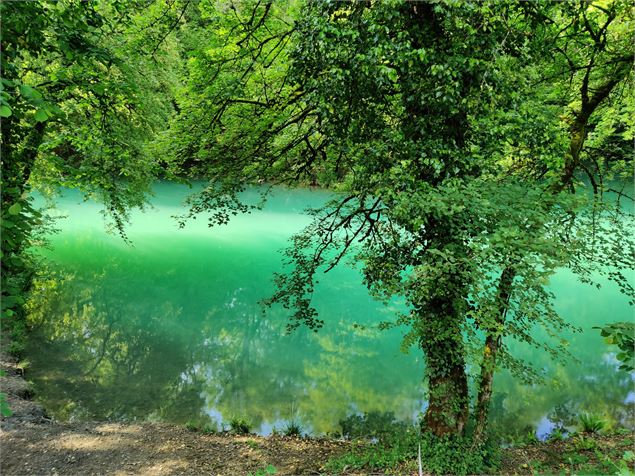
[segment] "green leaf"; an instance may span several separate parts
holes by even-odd
[[[20,85],[20,92],[25,98],[30,99],[41,99],[42,97],[41,93],[35,89],[30,86],[26,85],[22,84],[24,85]]]
[[[7,117],[11,116],[12,112],[10,107],[6,105],[1,105],[0,108],[0,117]]]
[[[99,83],[92,86],[93,91],[98,95],[103,95],[105,91],[105,86],[101,83]]]
[[[34,119],[35,117],[36,122],[43,122],[47,120],[49,116],[45,110],[43,109],[38,109],[35,114]]]
[[[18,203],[14,203],[8,210],[9,214],[14,215],[18,215],[21,211],[22,210],[22,206]]]

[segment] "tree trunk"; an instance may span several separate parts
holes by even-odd
[[[508,306],[512,291],[513,281],[516,274],[514,269],[508,266],[502,272],[497,291],[497,311],[496,320],[493,326],[487,330],[486,337],[481,366],[481,371],[477,401],[475,412],[475,427],[473,437],[474,445],[478,445],[483,442],[486,432],[491,398],[493,386],[493,379],[496,366],[496,362],[497,354],[501,344],[501,331],[503,327]]]
[[[588,67],[580,89],[581,103],[580,109],[575,115],[575,119],[569,129],[569,146],[564,158],[564,165],[559,178],[550,188],[550,192],[554,195],[562,192],[570,187],[576,170],[580,165],[581,155],[587,135],[587,127],[589,119],[598,107],[609,95],[613,90],[628,74],[630,70],[629,61],[615,71],[615,75],[609,79],[595,90],[589,98],[589,87],[590,75],[593,61]],[[484,347],[475,418],[474,445],[482,443],[487,429],[488,415],[492,392],[494,371],[495,371],[497,354],[500,348],[500,334],[496,327],[500,328],[504,326],[505,318],[512,289],[512,285],[515,274],[513,267],[507,266],[503,271],[499,282],[498,295],[499,308],[496,317],[495,328],[487,330],[486,338]]]
[[[422,332],[421,343],[426,359],[429,404],[422,422],[422,430],[431,432],[438,436],[463,434],[469,415],[469,402],[467,376],[465,370],[465,352],[461,327],[463,311],[457,304],[461,300],[451,300],[443,293],[452,283],[439,283],[439,296],[426,305],[425,314],[421,316],[422,322]]]
[[[468,400],[468,389],[464,363],[461,359],[448,369],[434,369],[428,364],[428,373],[432,370],[435,374],[428,376],[429,392],[429,405],[424,416],[422,429],[438,436],[453,435],[463,435],[469,415]]]

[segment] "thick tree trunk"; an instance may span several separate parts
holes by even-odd
[[[439,295],[425,306],[425,314],[421,316],[422,332],[421,343],[426,359],[429,404],[422,422],[422,430],[431,432],[437,436],[452,435],[460,435],[464,433],[469,414],[469,401],[467,376],[465,370],[465,352],[461,327],[464,310],[458,304],[461,300],[450,300],[443,292],[448,288],[459,283],[439,283]]]
[[[449,369],[436,369],[428,367],[428,371],[434,371],[434,375],[428,376],[429,392],[429,405],[423,419],[423,429],[438,436],[453,435],[463,435],[469,415],[468,402],[468,388],[464,362],[458,361]]]

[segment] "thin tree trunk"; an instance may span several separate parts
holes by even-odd
[[[488,329],[485,342],[479,386],[479,390],[475,412],[475,427],[473,436],[474,444],[478,445],[482,443],[485,437],[489,413],[489,409],[493,386],[493,379],[496,366],[497,355],[501,344],[501,340],[500,329],[495,328],[498,326],[502,327],[504,321],[512,291],[513,283],[516,273],[512,267],[506,267],[502,272],[497,291],[497,319],[495,323],[495,327]]]
[[[591,62],[583,79],[580,91],[581,99],[581,107],[569,129],[570,140],[563,167],[560,177],[549,190],[555,196],[570,187],[575,171],[580,166],[581,154],[587,135],[587,126],[590,118],[600,104],[608,97],[611,92],[628,74],[630,70],[629,63],[617,70],[615,75],[595,90],[593,95],[589,97],[589,89],[590,73],[593,63]],[[481,367],[481,371],[475,416],[474,445],[482,443],[486,433],[497,355],[500,349],[500,335],[497,330],[492,331],[488,329],[486,335]],[[512,266],[508,266],[503,271],[499,282],[498,293],[499,302],[502,306],[497,311],[495,329],[504,326],[508,305],[511,295],[515,272]]]

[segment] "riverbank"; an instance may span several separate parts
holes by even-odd
[[[123,474],[168,475],[186,474],[261,475],[323,474],[328,460],[346,453],[353,443],[322,439],[305,439],[279,436],[269,437],[226,435],[207,435],[189,431],[182,427],[154,423],[132,424],[93,422],[70,424],[22,421],[7,427],[4,421],[0,441],[1,448],[0,467],[3,475],[70,475]],[[632,439],[623,435],[586,437],[587,449],[576,448],[575,442],[551,442],[504,450],[500,474],[616,474],[623,469],[622,454],[632,448]],[[368,469],[344,468],[344,474],[370,474]],[[416,474],[413,463],[409,469],[405,467],[397,471],[403,474]]]
[[[263,476],[275,468],[275,474],[318,474],[327,460],[346,451],[350,443],[336,440],[307,439],[279,436],[265,438],[253,435],[204,434],[191,431],[182,426],[154,423],[135,424],[98,422],[62,423],[48,418],[44,409],[32,400],[33,392],[17,359],[3,350],[0,354],[0,364],[3,374],[0,378],[0,391],[6,394],[12,414],[2,418],[0,425],[0,472],[4,475],[47,475],[138,474],[151,475],[186,474],[258,474]]]
[[[119,423],[97,422],[61,423],[48,418],[44,410],[31,399],[32,392],[16,359],[1,351],[0,366],[5,373],[0,379],[0,390],[7,394],[12,416],[2,418],[0,434],[0,470],[3,475],[59,475],[128,474],[161,475],[191,474],[268,475],[317,474],[333,472],[336,467],[332,461],[345,458],[352,462],[360,451],[373,451],[371,444],[331,439],[289,437],[281,436],[262,437],[254,435],[210,434],[189,430],[183,426],[155,423]],[[609,435],[585,435],[566,440],[532,444],[503,450],[499,474],[615,474],[632,464],[623,459],[624,454],[633,449],[633,434],[623,432]],[[383,471],[352,464],[340,466],[337,470],[345,474],[393,473],[416,474],[415,460]]]
[[[3,430],[0,440],[2,446],[1,465],[2,475],[82,474],[139,474],[150,475],[195,474],[266,474],[267,468],[276,474],[317,474],[322,472],[322,465],[331,457],[346,451],[347,442],[294,438],[281,436],[265,438],[252,435],[206,435],[189,431],[182,427],[154,423],[130,424],[89,422],[78,424],[51,423],[22,423],[9,430]]]

